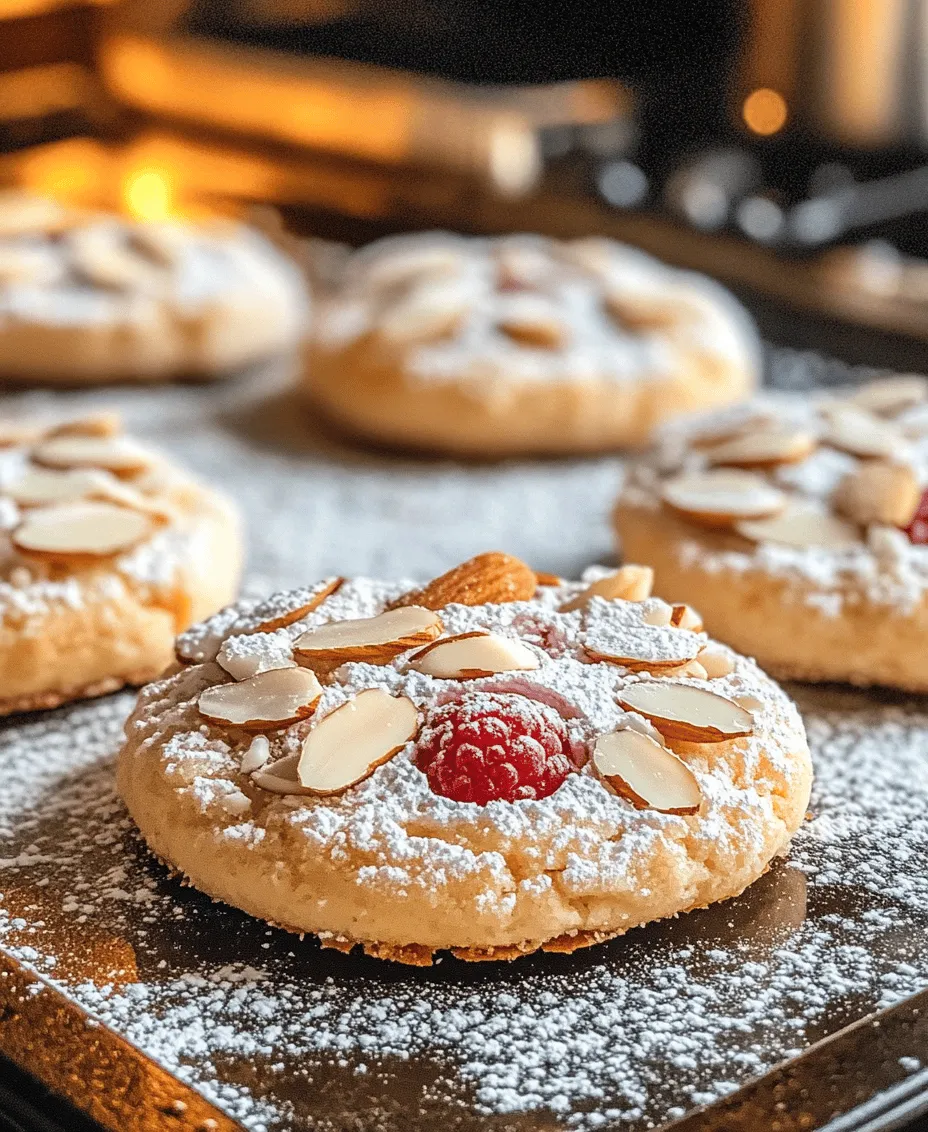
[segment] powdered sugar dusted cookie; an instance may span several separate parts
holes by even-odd
[[[0,428],[0,713],[53,707],[67,700],[109,692],[125,684],[138,684],[159,674],[171,657],[175,633],[222,606],[235,595],[241,559],[241,535],[233,505],[177,468],[165,457],[123,435],[118,417],[104,413],[56,424],[4,421]]]
[[[667,426],[652,453],[631,470],[614,516],[625,555],[654,565],[659,592],[682,593],[699,608],[711,632],[757,659],[776,676],[887,685],[918,691],[928,690],[928,384],[915,376],[877,381],[845,395],[772,395],[733,410]]]
[[[480,456],[597,451],[646,442],[656,424],[678,413],[737,401],[754,388],[760,351],[748,316],[729,294],[705,277],[669,268],[639,251],[602,238],[559,243],[536,235],[474,240],[440,232],[384,239],[345,258],[323,292],[306,369],[305,389],[313,404],[346,429],[380,442]]]
[[[217,376],[296,347],[303,330],[308,305],[300,272],[265,239],[244,226],[218,222],[209,226],[175,222],[138,222],[114,215],[81,213],[44,199],[10,193],[0,194],[0,378],[70,384],[115,381]]]
[[[120,792],[153,851],[207,893],[295,931],[315,933],[329,946],[415,963],[430,963],[434,950],[448,948],[467,959],[511,958],[537,949],[570,950],[620,934],[637,925],[740,893],[785,849],[805,814],[812,773],[804,731],[793,703],[751,662],[708,640],[692,610],[648,597],[648,570],[591,571],[581,583],[540,584],[525,564],[496,552],[473,559],[424,587],[336,578],[261,605],[240,603],[178,639],[178,664],[141,693],[117,768]]]

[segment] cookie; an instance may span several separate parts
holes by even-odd
[[[293,349],[303,335],[308,302],[299,270],[258,233],[232,223],[139,222],[115,215],[78,212],[48,200],[10,192],[0,195],[0,379],[65,384],[217,377]]]
[[[70,700],[102,694],[128,684],[141,684],[161,673],[171,657],[175,634],[221,607],[236,595],[242,552],[237,512],[224,497],[198,483],[163,456],[121,434],[118,418],[108,413],[56,424],[0,421],[0,532],[4,561],[0,577],[0,714],[53,707]]]
[[[928,691],[928,423],[928,383],[919,376],[878,381],[846,394],[767,396],[738,409],[668,426],[651,453],[630,470],[614,516],[624,554],[655,567],[658,593],[682,594],[700,610],[709,631],[757,660],[776,677],[892,686],[913,691]]]
[[[667,267],[639,251],[603,238],[560,242],[537,236],[471,239],[441,232],[387,238],[338,261],[322,294],[307,357],[303,389],[311,404],[344,430],[383,444],[481,457],[594,452],[645,443],[658,423],[675,414],[739,401],[755,387],[759,368],[759,345],[747,314],[727,292],[707,278]]]
[[[471,560],[426,586],[334,579],[260,603],[239,603],[178,638],[178,663],[140,694],[118,762],[118,789],[153,852],[200,890],[270,922],[320,937],[324,945],[421,965],[445,948],[466,959],[511,959],[538,949],[568,951],[619,935],[643,923],[733,896],[753,882],[786,847],[805,815],[812,773],[803,725],[792,702],[754,663],[709,640],[689,609],[648,597],[648,570],[592,571],[579,583],[539,584],[519,561],[493,552]]]

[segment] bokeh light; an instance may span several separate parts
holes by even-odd
[[[164,220],[173,212],[173,184],[171,176],[164,169],[150,168],[138,168],[130,171],[126,176],[123,183],[123,200],[126,210],[135,218],[141,220]]]
[[[768,136],[776,133],[782,129],[788,118],[788,108],[785,98],[778,92],[769,88],[760,88],[755,90],[746,98],[742,109],[743,119],[750,130],[762,136]]]

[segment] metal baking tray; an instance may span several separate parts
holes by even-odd
[[[511,964],[466,964],[450,958],[423,970],[333,952],[263,924],[185,887],[146,853],[114,792],[112,766],[131,692],[0,724],[0,1050],[109,1129],[361,1132],[643,1130],[888,1129],[924,1107],[928,972],[928,709],[920,698],[835,688],[793,688],[808,725],[818,772],[811,817],[790,854],[737,900],[647,927],[575,955],[532,956]],[[325,437],[288,393],[286,372],[263,372],[220,386],[62,395],[8,394],[4,408],[80,407],[117,402],[132,428],[173,450],[237,496],[250,526],[249,588],[262,592],[338,571],[424,577],[481,549],[499,545],[543,568],[567,575],[612,555],[607,515],[622,473],[618,458],[463,465],[360,452]],[[778,352],[771,371],[781,385],[849,376],[819,359]]]

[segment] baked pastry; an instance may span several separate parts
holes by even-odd
[[[568,951],[612,937],[637,925],[740,893],[783,851],[805,815],[812,773],[803,725],[789,698],[752,662],[708,640],[688,608],[649,598],[650,571],[634,567],[589,573],[581,584],[541,579],[515,558],[493,552],[470,560],[420,589],[371,581],[333,579],[259,603],[239,603],[179,637],[177,664],[140,694],[117,765],[119,789],[151,850],[204,892],[289,929],[317,934],[325,945],[411,963],[427,963],[445,947],[466,959],[509,959],[537,949]]]
[[[624,554],[655,567],[658,591],[683,595],[699,609],[710,632],[751,656],[778,678],[845,681],[861,685],[888,685],[914,691],[928,691],[928,442],[928,382],[919,376],[877,381],[845,395],[771,395],[740,408],[668,426],[651,454],[630,469],[614,517]]]
[[[3,561],[0,571],[0,714],[53,707],[66,701],[106,693],[127,684],[140,684],[159,674],[171,657],[174,634],[229,602],[236,594],[242,551],[237,513],[224,497],[193,480],[164,457],[120,434],[118,417],[100,414],[55,425],[0,421],[0,539]]]
[[[473,239],[439,232],[383,239],[337,262],[337,279],[321,297],[305,367],[304,390],[313,405],[345,430],[381,443],[481,457],[592,452],[644,444],[658,423],[675,414],[736,402],[752,391],[758,376],[760,350],[748,315],[724,289],[702,276],[669,268],[638,250],[600,238],[560,242],[536,236]]]
[[[115,215],[81,212],[45,199],[12,192],[0,195],[0,379],[66,384],[215,377],[295,348],[303,334],[308,304],[300,271],[258,233],[228,222],[199,225],[176,222],[139,222]]]

